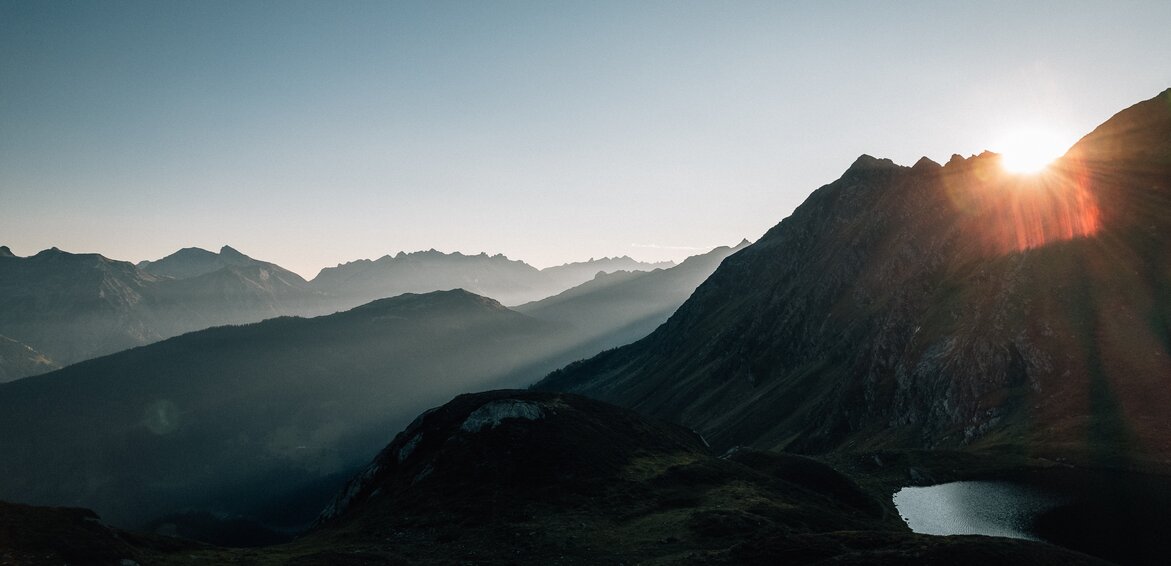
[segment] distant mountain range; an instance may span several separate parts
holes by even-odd
[[[638,262],[628,257],[593,259],[587,262],[572,263],[540,270],[522,261],[510,259],[502,255],[467,255],[457,252],[447,254],[433,250],[384,256],[376,260],[360,260],[324,269],[311,281],[313,288],[343,300],[360,304],[372,300],[404,293],[459,288],[496,299],[507,305],[514,305],[544,298],[590,280],[598,273],[622,270],[648,270],[673,266],[671,262],[653,264]]]
[[[697,429],[717,448],[745,445],[805,452],[874,448],[1000,447],[1088,460],[1104,466],[1171,466],[1171,387],[1171,233],[1171,94],[1170,90],[1121,112],[1086,136],[1045,173],[1030,177],[1005,173],[996,154],[953,158],[943,167],[925,158],[911,168],[863,155],[836,181],[815,191],[809,199],[756,243],[728,258],[667,322],[645,339],[550,374],[538,388],[584,393]]]
[[[659,268],[665,264],[644,264],[628,258],[606,258],[540,270],[502,256],[447,254],[433,251],[387,256],[377,261],[363,260],[324,270],[312,283],[272,263],[251,258],[226,245],[217,253],[197,248],[185,248],[162,259],[131,264],[94,254],[72,254],[53,248],[29,257],[17,257],[6,247],[0,247],[0,333],[29,346],[60,364],[66,365],[188,332],[225,324],[244,324],[279,316],[315,316],[345,310],[370,301],[406,293],[464,288],[506,300],[527,300],[555,294],[607,270]],[[39,365],[10,366],[6,374],[12,379],[39,371]]]

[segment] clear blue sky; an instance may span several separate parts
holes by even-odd
[[[676,260],[715,245],[755,239],[864,152],[910,165],[924,154],[938,161],[991,149],[1006,130],[1031,125],[1059,132],[1072,142],[1115,112],[1171,86],[1171,2],[561,2],[57,2],[0,0],[0,241],[21,256],[52,246],[135,261],[160,257],[186,245],[216,249],[224,243],[312,277],[321,266],[417,249],[501,253],[542,266],[606,255]]]

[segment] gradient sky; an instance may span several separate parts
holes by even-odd
[[[677,260],[715,246],[759,237],[820,186],[836,179],[862,152],[911,165],[923,154],[938,161],[991,149],[1012,129],[1031,127],[1054,131],[1072,142],[1117,111],[1171,86],[1171,2],[798,2],[141,2],[0,2],[0,241],[21,256],[52,246],[127,260],[156,259],[188,245],[216,249],[224,243],[311,277],[322,267],[407,249],[500,253],[541,267],[608,255]]]

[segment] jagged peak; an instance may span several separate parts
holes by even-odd
[[[903,167],[886,158],[876,158],[867,154],[861,154],[846,171],[882,169],[894,169]]]
[[[938,163],[923,155],[912,167],[912,169],[922,170],[923,169],[935,169],[943,167]]]
[[[246,255],[231,247],[227,245],[225,245],[220,248],[219,255],[225,256],[243,258],[249,258]]]

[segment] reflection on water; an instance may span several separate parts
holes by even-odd
[[[902,518],[915,533],[941,535],[970,534],[1039,540],[1030,533],[1034,520],[1040,515],[1065,503],[1065,498],[1032,487],[1004,481],[961,481],[926,487],[905,487],[895,494],[893,500]]]

